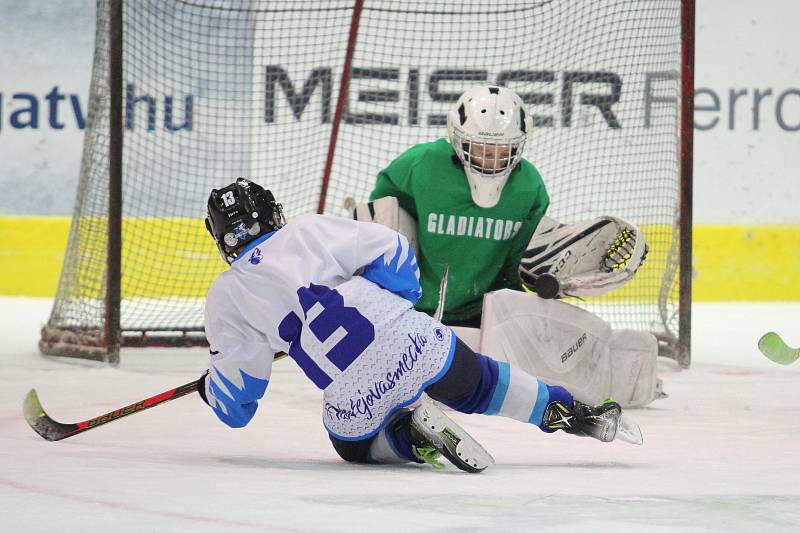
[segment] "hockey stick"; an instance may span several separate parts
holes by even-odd
[[[787,365],[792,363],[800,357],[800,348],[796,349],[790,348],[776,332],[768,332],[762,336],[758,343],[759,350],[769,359],[777,363]]]
[[[140,412],[166,402],[198,391],[198,385],[203,378],[199,379],[151,397],[88,420],[76,423],[60,423],[49,417],[42,407],[35,389],[30,390],[23,403],[23,412],[26,420],[33,430],[43,438],[49,441],[58,441],[95,428],[99,426],[126,416]]]
[[[30,390],[23,403],[23,411],[26,421],[35,432],[48,441],[58,441],[95,428],[99,426],[126,416],[137,413],[163,403],[198,391],[198,387],[202,378],[172,389],[161,393],[157,395],[85,421],[76,423],[63,423],[55,421],[44,411],[35,389]],[[440,296],[435,318],[440,319],[444,309],[444,304],[449,267],[446,263],[440,288]],[[286,357],[286,353],[280,352],[274,355],[276,360]]]
[[[44,411],[35,389],[30,390],[23,403],[23,411],[25,419],[32,429],[43,438],[49,441],[56,441],[64,439],[126,416],[137,413],[163,403],[198,391],[198,387],[205,376],[199,379],[119,409],[115,410],[92,419],[77,423],[61,423],[54,420]],[[285,352],[277,352],[274,356],[275,361],[288,357]]]
[[[439,289],[439,298],[437,307],[433,317],[437,321],[441,321],[444,310],[446,295],[447,286],[449,271],[449,263],[445,263],[442,278]]]

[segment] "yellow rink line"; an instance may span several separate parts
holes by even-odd
[[[800,226],[762,226],[694,225],[694,266],[693,301],[726,301],[731,300],[776,301],[800,300]],[[125,223],[130,232],[162,233],[161,239],[179,238],[183,247],[155,269],[150,258],[160,253],[150,243],[147,249],[126,249],[124,258],[138,270],[140,278],[147,278],[146,287],[128,287],[129,291],[145,297],[174,296],[203,296],[206,284],[225,268],[199,221],[188,219],[174,219],[165,221],[139,220]],[[0,216],[0,295],[52,297],[56,291],[70,225],[71,217]],[[199,281],[191,281],[185,276],[186,285],[167,282],[159,285],[159,271],[167,272],[176,269],[190,269],[201,277]],[[647,261],[660,262],[659,254],[653,254]]]

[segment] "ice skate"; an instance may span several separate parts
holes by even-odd
[[[593,407],[575,400],[571,408],[558,401],[550,403],[545,411],[543,426],[554,431],[560,429],[568,433],[580,436],[588,436],[604,442],[610,442],[616,439],[638,445],[642,444],[643,440],[639,426],[623,415],[620,405],[613,401],[607,400]]]
[[[495,462],[492,456],[474,439],[462,428],[430,401],[424,401],[421,405],[414,410],[410,420],[409,433],[415,455],[424,461],[431,464],[436,468],[443,468],[437,460],[439,453],[459,469],[472,473],[479,473]]]

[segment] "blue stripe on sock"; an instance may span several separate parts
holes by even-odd
[[[538,380],[537,398],[530,416],[528,422],[539,427],[541,425],[545,410],[549,403],[550,397],[548,386],[540,380]]]
[[[500,410],[504,401],[509,386],[510,378],[510,367],[508,363],[498,362],[498,377],[497,384],[490,402],[489,405],[484,414],[489,415],[496,415]]]

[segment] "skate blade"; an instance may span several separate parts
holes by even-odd
[[[426,430],[445,458],[458,468],[469,473],[478,473],[495,464],[493,457],[476,440],[432,403],[424,402],[420,408],[421,412],[416,414],[420,422],[425,426]]]
[[[456,446],[456,454],[460,459],[471,467],[470,473],[478,473],[495,464],[493,457],[475,440],[468,436],[464,437],[462,434],[462,440]]]
[[[629,417],[623,413],[620,418],[615,439],[621,440],[628,443],[636,445],[643,445],[643,437],[639,426]]]

